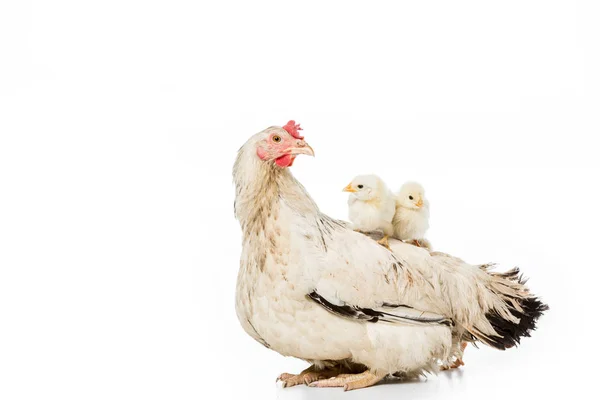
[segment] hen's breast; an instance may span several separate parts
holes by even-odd
[[[289,210],[282,209],[277,217],[266,225],[263,239],[262,234],[245,242],[237,284],[236,307],[239,320],[247,333],[266,346],[282,354],[305,359],[344,359],[350,357],[349,342],[360,343],[367,336],[364,326],[332,315],[307,297],[314,285],[314,276],[319,270],[318,263],[325,258],[320,254],[327,250],[321,238],[322,232],[310,215],[303,217]]]

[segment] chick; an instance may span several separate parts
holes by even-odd
[[[377,242],[388,248],[389,248],[388,237],[393,234],[393,229],[392,220],[394,216],[396,207],[394,196],[382,179],[375,175],[362,175],[354,178],[342,191],[351,193],[348,200],[349,212],[349,218],[356,231],[365,232],[377,230],[382,230],[384,234],[383,238]]]
[[[394,237],[413,244],[430,249],[430,243],[424,237],[429,225],[429,204],[426,198],[423,186],[415,182],[407,182],[401,188],[396,197],[396,211],[392,221],[394,230]]]

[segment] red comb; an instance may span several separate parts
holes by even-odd
[[[300,135],[298,131],[303,129],[300,126],[300,124],[296,124],[294,120],[290,120],[283,128],[285,130],[292,136],[297,139],[304,139],[304,137]]]

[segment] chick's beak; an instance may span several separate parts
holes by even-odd
[[[314,151],[310,145],[303,140],[299,140],[296,142],[296,146],[290,147],[288,150],[290,155],[297,155],[301,154],[313,156],[314,158]]]
[[[419,199],[417,203],[416,202],[416,206],[420,208],[421,207],[422,207],[424,203],[422,199]]]
[[[353,193],[357,191],[351,186],[351,183],[347,185],[343,190],[344,192],[348,192]]]

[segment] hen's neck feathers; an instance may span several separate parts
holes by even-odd
[[[234,208],[236,217],[239,221],[243,231],[246,235],[254,233],[258,234],[266,229],[270,220],[277,220],[282,202],[300,216],[316,215],[319,211],[315,203],[300,183],[295,179],[287,168],[279,168],[274,163],[261,161],[253,151],[254,146],[245,145],[239,152],[233,168],[233,178],[236,189]]]

